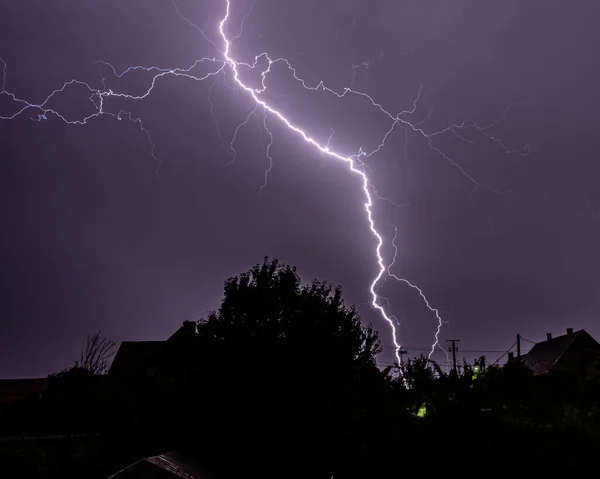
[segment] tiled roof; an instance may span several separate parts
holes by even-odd
[[[38,395],[43,392],[47,385],[47,378],[32,378],[30,379],[8,379],[0,380],[0,404],[10,404],[26,398],[32,395]]]
[[[165,341],[123,341],[119,347],[109,371],[109,375],[123,377],[136,373],[140,368],[146,365],[161,353],[164,349],[165,345]]]
[[[583,331],[583,330],[560,336],[535,344],[529,352],[522,358],[524,363],[533,371],[534,375],[540,375],[545,374],[551,370],[554,365]]]

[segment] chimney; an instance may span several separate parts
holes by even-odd
[[[547,333],[547,339],[549,342],[552,338],[552,333]]]
[[[196,334],[197,332],[196,325],[196,321],[187,320],[183,322],[183,330],[188,334]]]
[[[512,352],[508,352],[508,361],[510,361],[514,359],[514,353]]]
[[[573,333],[573,328],[568,328],[566,329],[567,335],[572,335]]]

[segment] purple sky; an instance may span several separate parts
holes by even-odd
[[[516,333],[535,341],[573,326],[600,337],[597,272],[600,261],[599,77],[600,5],[596,0],[415,1],[383,0],[257,0],[230,54],[247,63],[264,50],[273,58],[286,57],[309,86],[322,82],[338,92],[347,86],[366,93],[392,113],[410,109],[422,86],[416,113],[402,117],[431,136],[396,128],[378,153],[365,160],[378,193],[405,207],[377,201],[374,218],[387,243],[382,251],[388,263],[394,254],[389,242],[397,225],[399,251],[393,272],[419,285],[446,321],[439,340],[460,338],[461,356],[472,357],[484,350],[493,361],[514,343]],[[228,148],[236,128],[254,107],[251,98],[234,86],[230,68],[203,82],[176,76],[161,77],[149,97],[137,102],[107,99],[105,111],[130,110],[150,133],[161,168],[152,156],[152,146],[138,124],[108,116],[92,119],[84,126],[67,125],[53,114],[42,122],[30,121],[42,111],[31,109],[11,120],[0,120],[0,211],[4,241],[0,261],[0,377],[40,376],[67,367],[76,359],[88,332],[100,329],[114,341],[167,338],[184,320],[198,318],[219,305],[224,280],[268,256],[296,265],[306,281],[316,277],[342,285],[346,296],[380,331],[385,348],[381,364],[394,360],[389,327],[369,305],[369,286],[378,270],[359,179],[341,161],[320,154],[269,114],[273,167],[262,195],[268,139],[260,109],[237,134],[235,163]],[[119,73],[133,65],[188,68],[199,57],[223,57],[196,29],[179,17],[171,1],[144,0],[99,2],[11,0],[0,5],[0,56],[6,65],[5,91],[36,104],[73,77],[101,90],[103,77],[111,90],[138,96],[148,89],[153,75],[136,70],[120,79],[97,60],[109,61]],[[323,92],[304,91],[281,62],[274,67],[264,99],[324,144],[335,129],[331,148],[348,155],[377,147],[391,122],[363,96],[349,95],[342,99]],[[398,337],[411,354],[428,353],[437,321],[414,290],[388,279],[380,293],[389,299],[388,311],[402,320]],[[226,1],[177,0],[178,9],[222,49],[217,27]],[[73,84],[47,104],[71,121],[93,113],[87,89]],[[252,2],[232,0],[229,36],[235,36]],[[0,93],[0,117],[11,116],[18,108],[7,93]],[[468,120],[488,128],[482,134],[473,128],[434,133]],[[245,74],[244,81],[257,87],[260,71]],[[207,64],[193,71],[197,76],[219,67]],[[223,149],[211,112],[211,102],[223,142]]]

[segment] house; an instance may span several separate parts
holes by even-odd
[[[107,375],[114,378],[125,379],[131,377],[139,373],[144,373],[149,364],[163,352],[165,348],[165,341],[123,341],[119,347]]]
[[[181,346],[190,338],[197,334],[196,321],[184,321],[182,326],[170,337],[164,341],[126,341],[122,342],[114,358],[108,374],[109,378],[99,377],[96,381],[101,389],[106,389],[111,381],[105,379],[126,379],[140,373],[146,375],[151,374],[153,369],[166,358],[175,359],[185,351]],[[7,406],[31,397],[39,397],[47,389],[49,378],[28,378],[26,379],[0,379],[0,407]]]
[[[185,351],[182,346],[191,338],[197,335],[197,323],[194,321],[184,321],[182,326],[172,335],[167,340],[161,341],[123,341],[119,347],[108,372],[109,377],[120,379],[127,379],[137,375],[147,376],[153,374],[157,369],[158,365],[164,361],[180,355]]]
[[[29,397],[40,396],[47,386],[48,380],[47,378],[29,378],[27,379],[6,379],[0,380],[0,407],[17,403],[18,402]]]
[[[550,373],[554,375],[567,375],[576,377],[582,380],[592,375],[600,373],[600,344],[584,330],[575,331],[571,328],[567,328],[565,335],[559,336],[553,338],[551,333],[547,333],[547,339],[542,342],[536,343],[527,354],[521,357],[521,361],[530,368],[535,376],[544,376]]]

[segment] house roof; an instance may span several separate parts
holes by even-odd
[[[556,337],[542,342],[536,343],[527,354],[522,357],[523,362],[533,371],[534,375],[540,375],[548,373],[579,336],[583,334],[588,335],[584,330],[580,330],[561,336]]]
[[[184,321],[182,326],[166,341],[123,341],[119,347],[109,370],[108,375],[115,377],[126,377],[138,371],[144,366],[150,365],[154,360],[159,358],[166,350],[170,345],[172,351],[174,343],[176,348],[185,343],[186,339],[193,337],[197,334],[196,321]]]
[[[189,338],[197,335],[197,321],[184,321],[181,327],[176,330],[168,339],[167,341],[173,342],[176,341],[183,341]]]
[[[165,341],[123,341],[118,349],[114,359],[109,370],[109,375],[122,377],[131,375],[139,370],[143,366],[147,364],[153,358],[160,354],[164,349],[165,345]]]
[[[47,378],[31,378],[29,379],[8,379],[0,380],[0,404],[10,404],[26,398],[32,395],[41,394],[46,387],[48,382]]]
[[[109,479],[133,478],[148,479],[175,479],[179,478],[192,479],[207,479],[212,477],[204,468],[198,465],[196,461],[180,453],[174,452],[145,458],[134,463],[124,469],[109,477]]]

